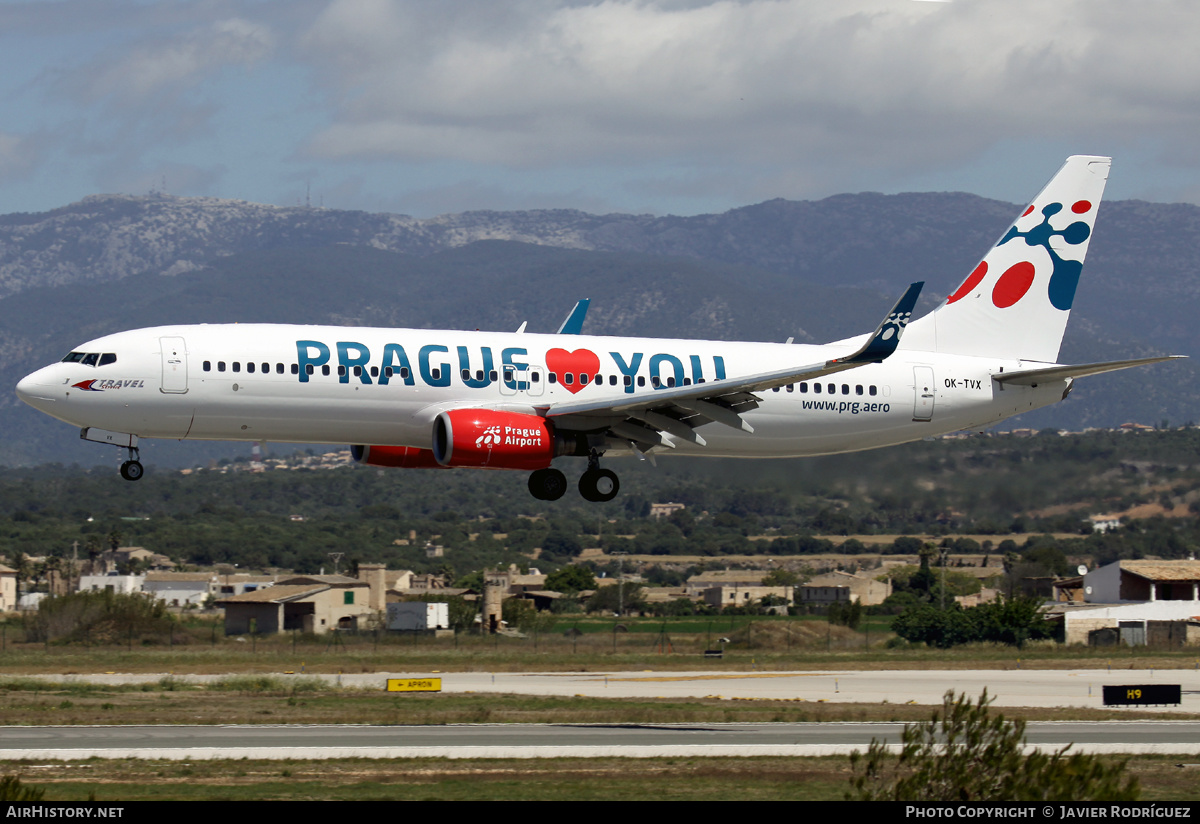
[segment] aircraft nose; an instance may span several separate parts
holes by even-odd
[[[36,408],[40,408],[47,403],[52,403],[54,399],[51,395],[51,388],[47,379],[46,369],[44,368],[22,378],[16,386],[16,395],[24,402]]]

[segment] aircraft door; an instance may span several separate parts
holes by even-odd
[[[160,388],[161,392],[171,394],[183,394],[188,391],[187,358],[185,340],[181,337],[161,337],[160,344],[162,363],[162,378]]]
[[[540,396],[544,393],[546,372],[542,366],[530,366],[528,369],[528,387],[527,394],[531,396]]]
[[[914,366],[914,405],[913,420],[918,422],[931,421],[934,411],[936,387],[934,381],[934,373],[932,368],[928,366]]]
[[[511,365],[503,366],[499,388],[501,395],[510,396],[518,395],[523,393],[529,396],[539,396],[543,394],[545,374],[544,369],[539,366],[528,366],[521,368]]]

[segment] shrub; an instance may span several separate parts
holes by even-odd
[[[1026,754],[1025,723],[1021,720],[1011,721],[990,712],[986,689],[976,704],[964,695],[947,692],[941,710],[934,712],[929,722],[906,725],[902,737],[902,750],[898,757],[889,756],[886,744],[873,739],[865,757],[856,750],[851,754],[852,774],[847,800],[872,800],[950,802],[987,801],[1136,801],[1141,793],[1135,777],[1123,780],[1126,762],[1107,765],[1094,756],[1077,753],[1067,755],[1070,745],[1049,754],[1038,750]]]

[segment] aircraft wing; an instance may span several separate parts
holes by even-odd
[[[998,383],[1035,386],[1040,383],[1081,377],[1155,363],[1186,358],[1181,354],[1137,359],[1074,365],[1059,365],[1028,370],[994,373],[991,378]]]
[[[694,430],[713,421],[751,433],[752,427],[741,415],[758,407],[760,399],[753,394],[789,384],[816,379],[866,364],[881,362],[895,351],[923,286],[923,282],[912,284],[877,328],[856,351],[830,360],[752,375],[688,385],[642,391],[616,399],[583,402],[567,401],[546,407],[543,414],[568,430],[608,430],[616,439],[629,442],[641,451],[660,446],[674,448],[670,435],[704,446],[707,442]]]

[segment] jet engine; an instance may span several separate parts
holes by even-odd
[[[431,450],[412,447],[389,445],[351,445],[352,458],[357,462],[368,466],[398,468],[445,468],[436,461]]]
[[[547,420],[539,416],[505,411],[480,409],[455,409],[440,413],[434,421],[432,455],[440,465],[448,467],[470,467],[521,470],[535,470],[548,467],[555,456],[575,453],[574,439],[559,438]]]

